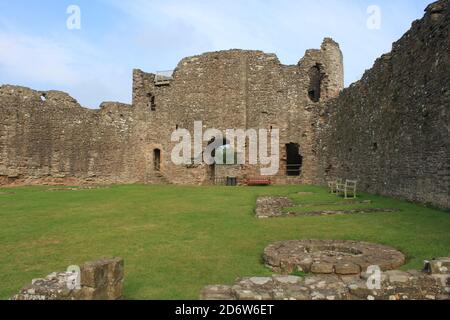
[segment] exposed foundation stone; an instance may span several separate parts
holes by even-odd
[[[372,283],[366,274],[356,275],[319,274],[300,277],[288,275],[259,278],[255,277],[238,279],[233,285],[209,286],[204,288],[201,292],[201,299],[206,300],[335,300],[450,300],[450,276],[446,274],[431,274],[420,271],[412,271],[406,272],[395,270],[383,272],[380,276],[380,287],[371,287]],[[445,262],[446,258],[433,261],[436,263]]]
[[[310,272],[318,274],[324,274],[357,275],[364,271],[370,266],[377,266],[384,270],[396,269],[405,263],[405,258],[404,254],[390,247],[382,245],[362,242],[346,241],[305,240],[301,241],[295,240],[275,243],[267,247],[264,251],[263,257],[266,265],[276,272],[286,274],[298,271],[305,272]]]
[[[95,261],[86,263],[81,268],[81,289],[72,289],[68,285],[72,280],[73,274],[67,272],[53,273],[43,279],[34,279],[31,284],[23,288],[20,293],[14,296],[11,300],[118,300],[123,297],[124,263],[121,258],[105,258]]]

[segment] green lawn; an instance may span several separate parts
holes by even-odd
[[[36,187],[0,190],[0,299],[7,299],[34,278],[45,276],[53,271],[64,270],[69,266],[104,256],[119,256],[124,258],[126,266],[125,295],[126,299],[197,299],[204,285],[232,283],[237,277],[272,274],[261,262],[261,255],[265,247],[274,241],[294,239],[333,239],[360,240],[391,245],[407,254],[408,262],[404,269],[421,268],[423,260],[441,256],[450,256],[450,213],[378,196],[363,195],[360,199],[373,201],[370,205],[359,204],[342,206],[335,203],[345,201],[327,193],[327,189],[304,186],[288,186],[252,188],[149,186],[131,185],[100,189],[76,191],[48,191],[51,187]],[[256,219],[253,212],[257,196],[262,194],[289,195],[298,205],[304,205],[309,210],[338,209],[355,207],[398,208],[400,213],[389,213],[341,216],[284,218],[265,220]],[[298,195],[299,191],[316,193],[311,195]]]

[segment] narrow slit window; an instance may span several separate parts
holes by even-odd
[[[156,109],[155,96],[152,95],[150,99],[150,105],[151,111],[156,111]]]
[[[158,172],[160,171],[161,167],[161,150],[159,149],[155,149],[154,152],[153,157],[154,155],[154,170]]]
[[[319,102],[321,97],[321,92],[322,76],[320,66],[321,65],[317,64],[310,69],[309,74],[310,82],[308,91],[308,95],[311,101],[315,102]]]

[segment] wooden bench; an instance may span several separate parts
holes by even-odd
[[[338,185],[341,184],[342,184],[342,179],[336,179],[338,180],[330,181],[329,180],[328,185],[330,189],[330,193],[333,194],[337,194]]]
[[[339,195],[344,195],[345,199],[353,198],[356,199],[357,197],[357,181],[353,180],[347,180],[344,184],[341,179],[341,182],[337,182],[336,187],[336,194]]]
[[[246,181],[247,186],[266,186],[271,185],[272,182],[271,181],[269,178],[262,178],[258,177],[260,178],[248,178]]]

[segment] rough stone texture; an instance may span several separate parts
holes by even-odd
[[[327,37],[319,50],[308,50],[297,65],[282,65],[276,56],[259,51],[233,50],[207,53],[183,59],[175,69],[172,81],[163,86],[155,85],[155,74],[133,70],[133,106],[107,102],[98,110],[85,109],[66,93],[54,91],[40,92],[25,88],[5,85],[0,87],[0,185],[31,184],[146,183],[211,184],[218,175],[231,173],[241,179],[260,175],[260,167],[247,164],[234,169],[200,165],[175,166],[169,157],[175,143],[170,141],[172,132],[178,127],[193,131],[194,121],[202,120],[205,128],[228,129],[280,129],[280,169],[277,176],[272,178],[272,183],[325,183],[338,177],[356,179],[361,190],[430,203],[450,209],[450,189],[449,89],[449,0],[441,0],[429,6],[423,19],[414,23],[411,29],[393,47],[392,52],[381,57],[362,79],[340,94],[343,87],[343,59],[338,44]],[[290,143],[299,144],[303,163],[300,177],[287,177],[286,166],[288,161],[285,145]],[[154,150],[160,150],[160,165],[155,165]],[[201,150],[191,157],[201,157]]]
[[[256,209],[256,216],[259,218],[266,218],[279,217],[285,215],[283,212],[283,208],[286,208],[294,206],[293,201],[288,198],[284,197],[277,197],[265,196],[257,198]]]
[[[324,177],[322,181],[332,180],[338,177],[358,180],[358,189],[369,192],[404,198],[450,209],[450,71],[450,6],[448,0],[442,0],[432,4],[427,8],[425,18],[414,22],[411,29],[397,42],[393,44],[392,52],[383,56],[375,62],[373,68],[365,73],[362,79],[343,91],[339,97],[328,104],[322,111],[325,114],[318,125],[318,152]]]
[[[400,209],[378,208],[357,209],[351,210],[328,210],[305,212],[284,212],[283,209],[287,208],[291,208],[295,206],[294,202],[288,198],[284,197],[262,196],[257,199],[256,208],[256,217],[261,219],[270,218],[305,216],[318,216],[339,215],[358,214],[381,213],[391,213],[398,212]],[[350,200],[344,205],[351,204],[357,204],[359,203],[370,204],[372,201],[360,201]],[[343,205],[341,202],[336,205]]]
[[[330,275],[326,274],[314,275],[304,277],[275,275],[271,277],[258,277],[238,279],[233,286],[209,286],[204,288],[201,293],[201,300],[333,300],[450,300],[450,275],[429,274],[418,271],[403,272],[396,270],[381,273],[381,287],[377,289],[368,289],[368,277],[364,274],[358,275]]]
[[[430,262],[430,269],[431,273],[436,274],[450,274],[450,258],[437,258],[439,259],[434,259],[434,260]]]
[[[26,88],[11,86],[0,86],[0,184],[60,184],[99,183],[132,182],[137,181],[132,173],[133,146],[132,131],[133,120],[131,116],[132,108],[127,105],[116,103],[104,103],[99,110],[91,110],[83,108],[67,94],[55,91],[39,92]],[[41,95],[45,95],[45,101],[41,100]]]
[[[317,116],[313,111],[318,105],[336,96],[343,88],[343,73],[342,54],[337,43],[326,37],[320,50],[308,50],[297,65],[283,66],[276,56],[258,51],[233,50],[208,53],[183,59],[174,71],[173,80],[167,85],[161,86],[155,85],[155,75],[137,70],[133,71],[133,99],[132,106],[116,103],[103,103],[100,110],[85,109],[66,93],[53,91],[40,92],[25,88],[5,85],[0,87],[0,184],[34,184],[127,183],[133,182],[197,184],[209,184],[219,175],[235,175],[241,178],[260,175],[260,168],[248,165],[233,168],[217,167],[217,173],[213,167],[203,165],[175,166],[171,161],[170,156],[174,143],[170,142],[172,133],[177,127],[187,129],[192,133],[194,128],[194,121],[203,121],[205,128],[228,129],[260,129],[280,128],[281,144],[298,143],[303,157],[303,174],[299,177],[286,177],[286,150],[282,147],[279,177],[272,179],[279,183],[311,183],[315,180],[317,159],[314,148],[314,127],[310,124],[317,123]],[[320,98],[318,102],[312,101],[308,94],[312,82],[309,71],[313,68],[320,69]],[[154,149],[159,149],[161,153],[160,171],[155,169]],[[197,158],[201,154],[192,154],[192,158]]]
[[[72,290],[68,288],[68,282],[71,278],[72,273],[53,273],[43,279],[34,279],[31,284],[23,288],[20,293],[14,296],[11,300],[118,300],[122,298],[123,291],[124,271],[124,263],[122,258],[105,258],[95,261],[86,263],[81,268],[81,289],[76,289]]]
[[[359,274],[370,266],[377,265],[384,271],[398,268],[405,263],[405,258],[404,254],[390,247],[382,245],[362,242],[349,241],[327,240],[294,240],[288,241],[278,242],[267,247],[264,251],[263,257],[266,264],[269,267],[275,272],[286,274],[298,271],[320,274],[339,274],[344,275],[355,274]]]

